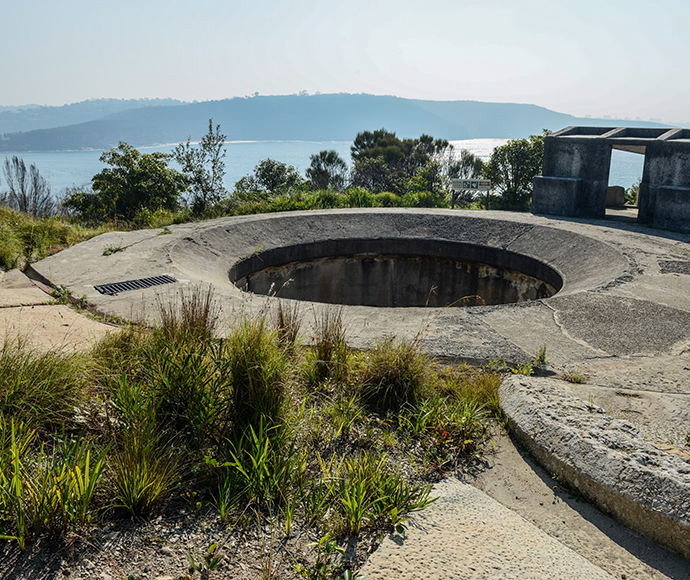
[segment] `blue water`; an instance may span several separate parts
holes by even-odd
[[[310,156],[324,149],[335,149],[345,161],[350,161],[350,141],[327,141],[317,142],[295,141],[256,141],[252,142],[230,142],[226,144],[226,174],[224,182],[226,188],[231,192],[236,181],[252,172],[255,166],[264,159],[271,158],[294,166],[302,175],[310,164]],[[68,187],[89,185],[92,177],[106,166],[99,161],[101,151],[60,151],[56,152],[5,153],[4,156],[10,157],[15,154],[23,158],[27,165],[34,163],[45,178],[50,182],[53,192],[58,194]],[[613,151],[609,184],[628,187],[637,182],[642,174],[643,156],[620,151]],[[488,160],[494,147],[505,144],[505,139],[474,139],[461,141],[451,141],[457,150],[467,149],[484,160]],[[158,151],[170,153],[175,145],[139,148],[144,153]],[[4,176],[0,176],[0,190],[4,188]]]

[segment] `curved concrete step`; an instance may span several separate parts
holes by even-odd
[[[362,575],[371,580],[395,579],[400,580],[500,579],[531,580],[612,580],[614,577],[471,485],[455,480],[447,480],[433,487],[438,499],[432,506],[412,517],[406,537],[392,536],[386,539],[361,570]]]

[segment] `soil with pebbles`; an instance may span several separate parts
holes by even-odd
[[[29,542],[25,551],[21,552],[14,543],[5,542],[0,547],[0,558],[3,579],[50,580],[84,579],[121,580],[131,577],[143,580],[181,580],[200,576],[190,568],[189,556],[201,564],[211,545],[218,543],[217,553],[223,555],[222,568],[211,573],[212,578],[240,578],[249,580],[268,578],[298,578],[293,566],[299,563],[306,564],[314,560],[310,545],[320,539],[314,530],[294,525],[289,536],[284,534],[283,522],[266,522],[259,526],[254,513],[225,524],[213,509],[197,515],[183,508],[171,514],[159,515],[147,521],[126,519],[112,520],[102,525],[94,525],[80,533],[70,533],[58,540],[44,537],[35,542]],[[359,568],[383,538],[383,533],[363,532],[338,543],[346,548],[348,567]]]

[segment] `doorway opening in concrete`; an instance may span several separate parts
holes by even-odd
[[[385,307],[425,307],[494,305],[542,299],[553,295],[564,285],[561,276],[551,267],[533,258],[502,249],[463,243],[434,240],[404,239],[351,239],[347,240],[332,240],[273,249],[255,254],[233,265],[229,273],[231,281],[244,291],[290,299],[333,304]]]
[[[612,147],[609,175],[606,206],[606,214],[610,217],[626,217],[637,220],[637,196],[642,178],[645,158],[644,151],[631,151],[620,149]]]

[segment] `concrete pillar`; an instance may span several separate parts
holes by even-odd
[[[604,139],[592,136],[575,138],[547,136],[545,140],[544,157],[542,176],[535,178],[532,206],[532,212],[575,217],[601,218],[605,216],[608,183],[612,146]]]

